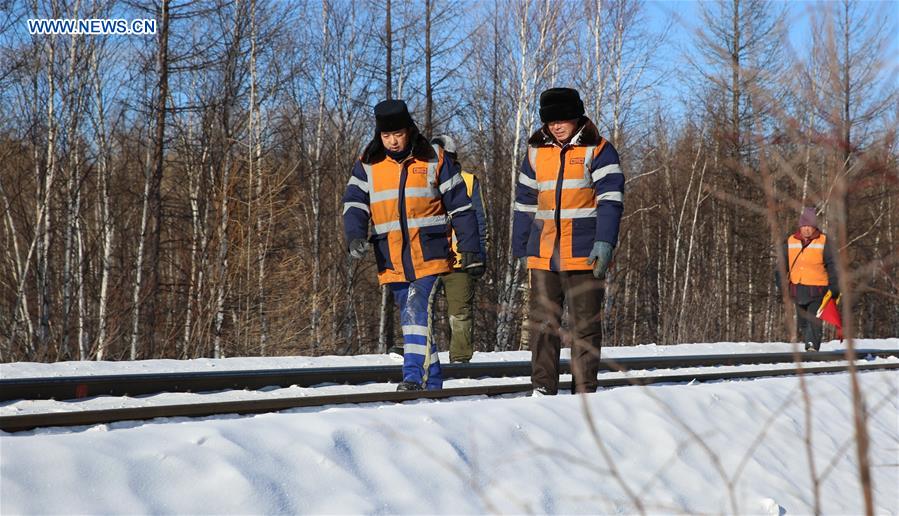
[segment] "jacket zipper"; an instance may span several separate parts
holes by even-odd
[[[556,228],[554,247],[550,259],[550,269],[552,269],[553,259],[557,257],[556,264],[561,271],[561,217],[560,213],[561,209],[562,187],[564,175],[565,155],[571,146],[566,144],[562,148],[560,154],[560,162],[559,169],[557,173],[556,194],[556,203],[554,216],[554,220]]]
[[[416,280],[414,270],[410,271],[405,259],[407,253],[410,245],[409,239],[407,215],[405,207],[405,187],[408,175],[408,166],[411,161],[408,156],[401,164],[401,169],[398,196],[398,204],[399,220],[401,228],[402,242],[400,261],[403,267],[405,279],[410,282]],[[409,264],[411,264],[411,252],[409,258]]]

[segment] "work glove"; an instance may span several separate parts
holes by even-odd
[[[607,242],[601,241],[596,241],[588,257],[587,264],[589,265],[593,265],[593,273],[595,278],[600,279],[604,278],[612,256],[613,246]]]
[[[354,259],[361,259],[367,252],[369,248],[369,243],[364,239],[358,238],[352,240],[349,246],[349,252],[350,256]]]
[[[485,272],[485,265],[478,253],[466,252],[461,252],[462,257],[461,261],[462,269],[470,275],[475,280],[479,279]]]

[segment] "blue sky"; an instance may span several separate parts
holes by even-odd
[[[680,113],[684,106],[679,104],[678,100],[692,96],[692,86],[677,77],[676,71],[684,68],[684,57],[687,52],[693,53],[697,47],[696,38],[701,2],[690,0],[649,0],[646,5],[645,12],[648,24],[647,31],[660,32],[670,23],[667,43],[654,49],[656,62],[665,68],[671,80],[662,81],[656,88],[656,93],[660,93],[664,103],[676,113]],[[810,22],[812,12],[822,8],[826,2],[818,1],[788,1],[774,4],[786,7],[786,22],[790,48],[786,49],[786,56],[794,53],[800,58],[804,57],[811,42]],[[888,63],[884,73],[899,71],[899,39],[896,35],[899,28],[899,0],[880,0],[862,3],[863,9],[872,8],[879,16],[887,18],[887,33],[893,35],[891,43],[892,50],[884,53],[892,62]]]
[[[649,21],[654,29],[662,29],[669,20],[672,24],[670,35],[672,43],[689,43],[693,36],[701,2],[692,0],[649,0],[646,9]],[[785,5],[787,9],[787,24],[791,46],[798,50],[805,48],[810,43],[810,12],[828,2],[798,0],[796,1],[776,2],[777,5]],[[879,10],[879,15],[887,17],[895,32],[899,15],[899,0],[875,0],[862,3]],[[664,52],[675,50],[677,45],[674,44],[664,48],[658,50]],[[894,37],[893,48],[899,47],[899,38]]]

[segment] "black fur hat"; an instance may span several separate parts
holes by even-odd
[[[414,122],[404,101],[391,99],[382,101],[375,106],[374,111],[376,122],[376,128],[378,132],[385,132],[396,131],[414,126]]]
[[[578,119],[583,116],[585,112],[584,105],[579,95],[578,91],[570,88],[551,88],[541,93],[539,102],[540,104],[539,112],[542,123],[548,123],[554,121]]]

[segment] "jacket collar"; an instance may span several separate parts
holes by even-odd
[[[602,139],[596,126],[588,117],[582,117],[582,123],[580,127],[568,144],[572,146],[595,146],[600,144]],[[561,146],[550,133],[545,123],[541,128],[532,134],[528,140],[528,145],[536,147],[545,146]]]
[[[430,161],[436,158],[436,154],[433,148],[425,137],[421,135],[417,127],[413,125],[411,138],[412,148],[411,157],[424,161]],[[360,159],[364,164],[368,165],[380,162],[387,158],[386,152],[381,141],[381,137],[377,134],[365,148]]]
[[[793,235],[793,237],[800,241],[803,247],[807,246],[813,241],[820,237],[823,233],[818,229],[816,228],[814,233],[807,239],[803,238],[801,234],[800,230],[796,230],[796,231]]]

